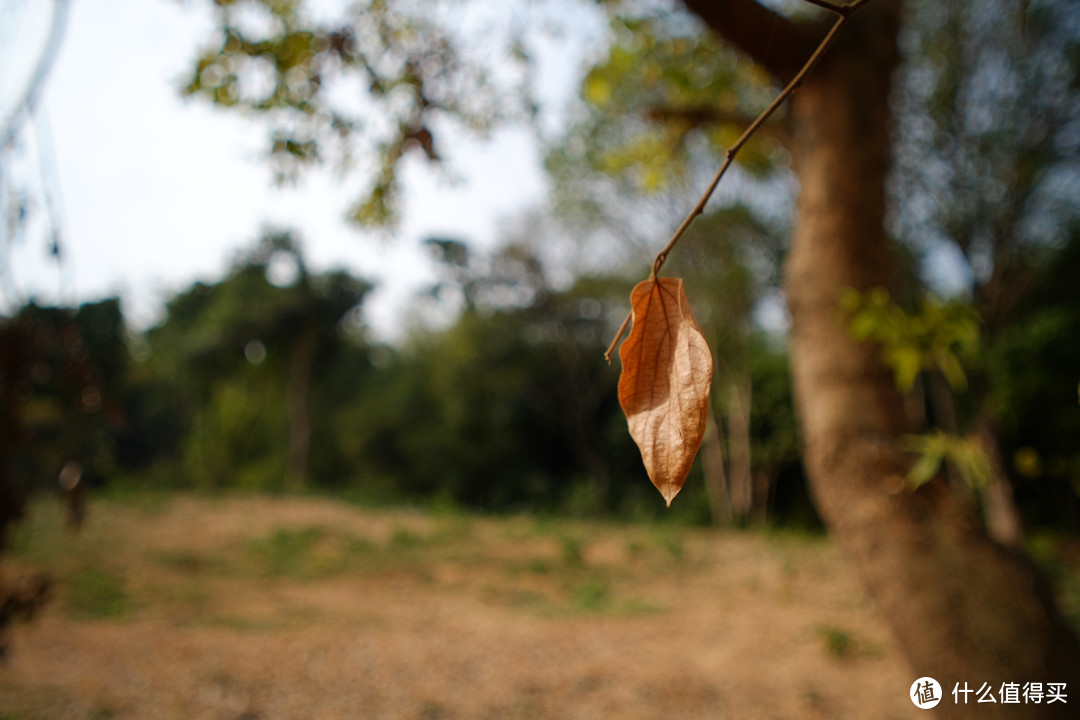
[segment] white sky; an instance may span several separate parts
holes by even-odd
[[[365,305],[365,317],[382,337],[396,337],[400,313],[416,291],[431,279],[431,266],[418,244],[423,238],[438,234],[488,245],[499,238],[500,222],[544,198],[546,183],[537,146],[526,131],[507,131],[484,143],[455,139],[440,148],[466,182],[451,186],[419,162],[407,163],[403,228],[391,243],[347,226],[342,218],[360,188],[360,174],[337,180],[330,171],[308,174],[299,187],[275,188],[269,163],[262,161],[267,126],[180,96],[180,79],[212,26],[207,2],[182,3],[175,0],[73,0],[63,47],[50,76],[42,105],[49,124],[61,191],[66,258],[62,273],[48,256],[44,228],[32,232],[15,247],[9,259],[20,296],[34,295],[40,303],[78,303],[121,293],[129,321],[143,326],[160,318],[161,301],[196,280],[217,280],[236,250],[251,246],[265,223],[299,230],[309,264],[317,270],[340,265],[377,282],[380,288]],[[28,70],[8,61],[14,46],[24,63],[39,50],[53,3],[42,0],[0,0],[0,10],[22,9],[14,43],[11,26],[0,29],[0,71],[0,118],[5,117]],[[574,68],[566,68],[560,83],[572,92]]]

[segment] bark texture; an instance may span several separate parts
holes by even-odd
[[[312,327],[305,327],[300,332],[291,356],[288,389],[289,436],[285,486],[289,491],[296,492],[303,490],[306,484],[306,476],[311,436],[311,425],[309,405],[310,385],[318,338],[317,331]]]
[[[1002,682],[1069,682],[1069,689],[1080,689],[1080,646],[1058,613],[1046,584],[1023,555],[992,542],[968,509],[956,503],[942,482],[935,481],[913,493],[904,489],[903,478],[910,464],[895,439],[909,430],[902,399],[874,347],[852,340],[838,302],[844,288],[890,287],[894,265],[885,231],[885,183],[890,151],[889,79],[897,63],[898,2],[885,0],[867,5],[850,23],[836,46],[791,102],[794,165],[800,182],[797,224],[785,270],[785,286],[792,319],[791,359],[796,401],[805,445],[805,461],[815,501],[829,529],[846,550],[911,662],[913,677],[934,676],[949,693],[955,683],[990,684],[996,691]],[[954,705],[948,696],[936,713],[984,718],[1016,714],[1009,706],[981,704]],[[1061,706],[1027,705],[1024,717],[1057,717]]]

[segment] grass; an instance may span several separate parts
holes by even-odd
[[[657,717],[898,717],[893,694],[869,698],[867,688],[895,688],[903,700],[911,678],[848,569],[830,543],[679,527],[516,516],[489,517],[448,509],[430,513],[406,509],[368,509],[312,498],[154,496],[95,498],[82,534],[64,531],[62,507],[48,500],[34,504],[2,569],[26,578],[42,571],[54,578],[57,593],[31,631],[16,626],[11,660],[0,676],[0,706],[10,719],[143,717],[149,707],[160,717],[237,717],[250,711],[267,720],[280,718]],[[770,687],[768,708],[761,705],[761,687]]]
[[[196,533],[175,539],[129,536],[152,528],[176,510],[161,493],[144,498],[129,493],[96,502],[88,528],[79,536],[64,531],[62,508],[50,499],[38,502],[16,536],[13,551],[21,563],[42,570],[59,580],[62,609],[73,620],[117,620],[164,615],[180,626],[201,625],[257,632],[305,624],[318,614],[289,612],[287,618],[233,609],[227,595],[254,581],[308,585],[340,579],[403,577],[432,585],[437,575],[461,575],[483,589],[488,602],[545,617],[584,615],[622,617],[663,611],[665,605],[640,591],[649,586],[636,576],[678,573],[687,560],[686,539],[681,530],[531,518],[481,519],[458,511],[424,514],[381,511],[379,529],[332,521],[271,523],[209,539]],[[185,502],[213,508],[213,500],[187,498]],[[504,554],[505,537],[513,537],[513,553]],[[597,560],[591,556],[615,550],[615,556]],[[205,511],[191,514],[197,523]]]
[[[828,654],[839,659],[845,659],[850,657],[854,654],[856,647],[856,641],[851,632],[842,628],[835,626],[824,626],[819,628],[819,632],[824,640]]]
[[[131,598],[125,588],[125,581],[122,576],[114,572],[94,567],[84,567],[67,576],[63,582],[63,594],[65,610],[73,617],[83,619],[120,619],[126,617],[132,610]]]

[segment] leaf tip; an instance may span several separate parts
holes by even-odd
[[[666,502],[666,507],[670,508],[672,501],[680,491],[681,486],[673,484],[668,484],[661,488],[658,488]]]

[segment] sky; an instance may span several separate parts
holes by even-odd
[[[45,223],[32,224],[10,253],[8,282],[23,299],[34,296],[40,304],[75,304],[120,294],[128,321],[141,328],[160,320],[163,300],[194,282],[219,280],[237,251],[252,246],[264,226],[295,228],[301,234],[307,262],[315,271],[340,266],[377,282],[378,289],[365,304],[365,317],[380,338],[395,339],[403,334],[403,312],[416,292],[434,280],[432,268],[419,243],[428,236],[455,237],[487,247],[497,241],[504,223],[545,198],[546,181],[536,140],[528,129],[506,130],[485,141],[457,138],[442,147],[452,169],[464,181],[453,183],[418,160],[405,163],[403,224],[393,239],[361,232],[342,219],[362,186],[359,174],[341,178],[328,171],[307,174],[299,186],[275,187],[270,163],[263,161],[267,126],[180,95],[181,78],[212,29],[209,2],[202,0],[73,0],[63,44],[47,83],[40,108],[50,143],[38,147],[31,133],[27,149],[13,164],[31,175],[38,175],[37,150],[53,158],[62,218],[64,261],[59,267],[49,255]],[[0,88],[0,118],[5,117],[29,74],[47,32],[52,4],[35,0],[0,0]],[[548,74],[548,97],[572,92],[579,64],[566,57],[557,72]],[[32,210],[42,220],[45,214],[40,196]]]

